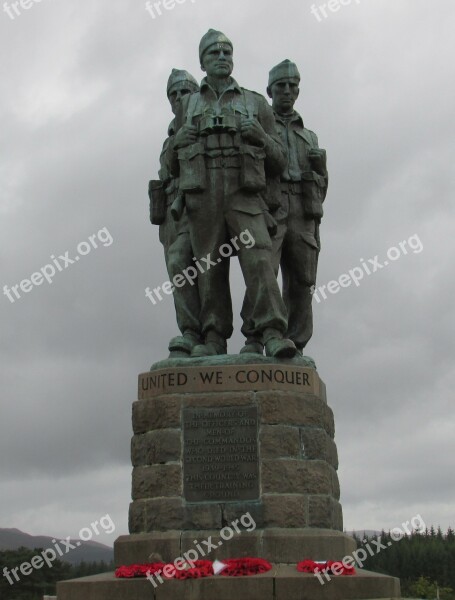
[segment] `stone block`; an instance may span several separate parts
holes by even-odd
[[[183,528],[192,530],[203,529],[201,530],[214,529],[220,529],[222,526],[222,512],[220,504],[210,503],[206,504],[187,504],[184,508],[184,519]]]
[[[322,425],[332,439],[334,438],[335,434],[335,427],[334,416],[333,412],[331,408],[325,404],[322,404]]]
[[[268,459],[262,461],[261,472],[262,489],[263,493],[288,494],[332,494],[332,483],[331,468],[325,461],[307,461],[296,459]]]
[[[158,587],[155,592],[157,600],[273,600],[273,572],[254,577],[213,577],[198,579],[190,579],[182,581],[174,580],[168,580]]]
[[[222,505],[222,513],[223,523],[230,525],[236,520],[240,521],[243,517],[243,522],[240,522],[239,527],[251,529],[251,520],[256,528],[262,528],[264,525],[264,506],[262,501],[256,502],[243,502],[227,503]]]
[[[326,495],[315,495],[309,497],[309,526],[317,528],[340,529],[339,516],[339,503],[331,497]]]
[[[154,588],[146,578],[126,579],[119,579],[115,578],[114,573],[106,573],[72,580],[57,583],[57,596],[58,600],[154,600]]]
[[[263,496],[264,514],[264,527],[295,528],[302,528],[308,525],[308,497],[304,495],[294,494],[284,495],[286,494],[266,494]]]
[[[264,530],[262,538],[262,557],[267,560],[278,563],[297,563],[304,559],[321,560],[341,560],[346,556],[351,555],[356,548],[356,543],[354,539],[343,533],[337,531],[320,529],[294,529],[271,528]]]
[[[114,542],[114,556],[115,566],[156,562],[173,562],[180,554],[180,545],[181,531],[176,531],[156,532],[151,533],[121,536]]]
[[[343,516],[341,503],[337,501],[334,505],[333,508],[334,511],[333,516],[333,528],[334,530],[343,531],[344,527],[343,526]]]
[[[260,430],[260,450],[262,458],[298,457],[301,453],[301,442],[298,428],[294,427],[278,425],[263,425]]]
[[[332,486],[332,495],[334,499],[338,501],[340,498],[340,488],[339,479],[336,470],[333,468],[331,468]]]
[[[129,510],[129,532],[133,534],[134,533],[140,533],[146,531],[144,507],[145,509],[145,501],[140,500],[130,503]]]
[[[332,441],[325,429],[317,427],[302,427],[300,430],[301,443],[303,448],[303,457],[312,460],[318,459],[328,461],[329,457],[329,442]]]
[[[356,576],[348,577],[331,577],[330,581],[325,581],[323,586],[314,574],[302,574],[297,572],[294,567],[285,565],[278,565],[275,580],[275,600],[365,600],[375,598],[391,599],[400,597],[400,590],[399,579],[366,571],[359,571]]]
[[[330,464],[337,470],[339,466],[338,454],[336,445],[333,439],[331,437],[328,441],[328,457],[327,459],[329,463]]]
[[[133,412],[132,416],[133,430],[135,434],[145,433],[152,430],[159,429],[181,428],[181,396],[168,395],[170,396],[159,397],[149,400],[141,400],[133,402]]]
[[[157,464],[181,460],[181,431],[178,429],[163,429],[148,432],[144,434],[133,436],[131,443],[131,454],[133,466],[141,466]]]
[[[240,530],[239,534],[231,527],[227,528],[225,527],[217,530],[207,531],[184,531],[182,535],[181,545],[182,555],[189,551],[197,552],[199,558],[213,560],[217,559],[221,560],[229,558],[252,557],[260,556],[261,542],[262,531],[253,531],[249,532]],[[200,549],[207,555],[202,555]],[[189,557],[194,556],[194,554],[190,554]]]
[[[144,526],[143,533],[147,533],[155,531],[159,531],[176,530],[181,529],[184,521],[184,507],[181,497],[169,498],[158,498],[143,501],[144,505]]]
[[[168,464],[164,465],[158,465],[133,468],[132,483],[132,496],[133,500],[161,497],[174,496],[179,496],[182,492],[182,474],[180,464]]]
[[[302,394],[300,395],[290,392],[275,391],[257,392],[257,398],[260,405],[261,417],[262,424],[278,425],[276,424],[302,426],[307,425],[319,427],[323,426],[327,419],[327,415],[323,414],[323,408],[328,408],[323,402],[314,396]]]

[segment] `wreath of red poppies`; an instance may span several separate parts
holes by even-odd
[[[354,575],[356,572],[353,566],[346,565],[340,561],[335,561],[317,562],[307,559],[298,563],[297,568],[299,572],[316,574],[325,572],[330,575]]]
[[[171,563],[166,564],[162,562],[143,564],[134,564],[117,568],[114,575],[118,578],[132,578],[158,575],[164,579],[177,579],[181,580],[195,578],[209,577],[214,575],[213,562],[206,560],[199,560],[191,563],[194,567],[187,564],[186,568],[178,569]],[[250,576],[268,572],[272,569],[272,565],[263,558],[244,558],[228,559],[221,561],[225,567],[218,575],[229,577]],[[318,574],[323,572],[334,575],[355,575],[355,567],[348,566],[339,561],[317,562],[307,559],[298,563],[297,568],[298,572]],[[171,573],[167,576],[164,574],[166,570]]]

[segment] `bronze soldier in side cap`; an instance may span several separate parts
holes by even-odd
[[[193,252],[190,239],[187,214],[183,211],[178,222],[171,216],[171,208],[178,195],[179,179],[173,177],[166,166],[164,158],[170,142],[174,135],[174,119],[170,124],[168,130],[168,137],[164,143],[160,159],[161,168],[159,174],[160,181],[150,182],[151,210],[151,217],[152,223],[159,224],[159,238],[163,245],[167,269],[171,281],[189,267],[193,265]],[[177,323],[182,335],[172,338],[169,344],[170,357],[188,357],[195,346],[201,343],[201,328],[199,318],[200,309],[199,292],[194,282],[185,281],[181,287],[174,285],[173,293]],[[174,116],[183,97],[199,90],[199,85],[193,76],[185,70],[173,69],[167,84],[167,94]]]
[[[272,263],[272,247],[268,229],[268,208],[264,199],[266,176],[279,175],[285,167],[286,159],[282,142],[276,132],[273,113],[265,99],[260,95],[240,87],[231,76],[233,68],[233,47],[231,42],[222,32],[210,30],[200,41],[199,54],[202,70],[207,73],[198,92],[183,98],[176,116],[175,135],[168,148],[169,167],[180,175],[180,189],[185,195],[191,241],[195,256],[210,259],[214,264],[198,277],[201,307],[200,318],[204,343],[194,349],[191,356],[202,356],[226,353],[226,340],[232,335],[232,314],[226,277],[229,267],[228,260],[219,258],[219,249],[229,238],[238,240],[242,232],[248,231],[256,243],[250,249],[239,244],[238,255],[251,305],[251,320],[269,356],[292,357],[297,352],[294,344],[284,337],[287,327],[286,309],[278,287]]]
[[[325,150],[319,149],[317,135],[305,127],[301,115],[293,109],[299,94],[300,75],[297,66],[289,60],[285,60],[270,70],[267,92],[271,100],[278,130],[287,152],[288,162],[281,174],[281,206],[274,215],[278,224],[277,233],[273,240],[273,257],[275,273],[281,265],[283,281],[283,296],[288,312],[288,326],[287,335],[295,344],[300,354],[312,335],[313,327],[312,302],[312,289],[315,284],[320,243],[319,227],[323,212],[323,202],[327,193],[328,179]],[[263,352],[260,336],[255,330],[253,321],[250,317],[251,307],[247,297],[242,312],[244,323],[242,330],[248,340],[241,352]]]

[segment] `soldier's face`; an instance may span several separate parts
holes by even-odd
[[[270,91],[273,109],[279,114],[286,114],[292,112],[295,102],[299,95],[299,81],[296,79],[291,78],[287,79],[282,79],[272,84]]]
[[[227,44],[214,44],[213,46],[209,47],[202,57],[202,65],[201,63],[202,70],[206,72],[207,76],[219,78],[223,78],[227,77],[232,73],[233,67],[233,55],[231,47]]]
[[[182,97],[186,95],[191,93],[191,89],[185,87],[184,88],[172,91],[168,96],[171,106],[172,111],[175,115],[177,110],[177,109]]]

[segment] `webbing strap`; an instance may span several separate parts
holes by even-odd
[[[197,104],[199,97],[199,92],[196,92],[190,95],[188,109],[186,123],[187,125],[191,125],[194,114]]]
[[[244,102],[247,113],[249,118],[254,118],[254,113],[255,103],[254,101],[253,94],[247,90],[244,89],[243,92]]]

